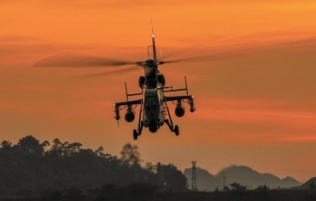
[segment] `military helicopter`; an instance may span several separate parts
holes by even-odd
[[[173,124],[173,123],[167,102],[171,102],[175,104],[175,116],[182,117],[185,113],[184,103],[188,103],[190,108],[190,112],[194,112],[196,109],[194,106],[194,101],[193,96],[188,94],[187,80],[185,76],[185,88],[174,89],[170,87],[165,86],[166,81],[164,75],[160,72],[158,67],[166,63],[170,63],[195,59],[201,57],[164,61],[159,61],[157,57],[155,39],[153,32],[152,35],[152,45],[147,47],[152,47],[153,58],[145,61],[137,62],[114,60],[100,57],[86,56],[81,56],[57,55],[43,59],[35,63],[33,66],[46,67],[66,66],[67,67],[106,66],[121,66],[134,64],[143,68],[144,70],[144,75],[139,77],[139,87],[142,89],[140,93],[129,94],[127,91],[127,86],[125,82],[126,101],[114,103],[115,118],[119,123],[120,117],[120,111],[126,108],[125,120],[132,123],[135,119],[135,108],[140,104],[140,109],[137,129],[133,129],[133,137],[135,141],[142,134],[143,127],[148,128],[151,133],[155,133],[162,126],[166,123],[171,131],[175,133],[175,135],[179,135],[179,126]],[[165,93],[176,92],[180,91],[185,91],[186,94],[179,96],[166,96]],[[141,98],[133,100],[127,99],[131,96],[142,96]]]
[[[193,96],[188,94],[187,82],[185,76],[185,88],[175,89],[165,86],[165,77],[159,70],[158,66],[169,62],[167,61],[158,61],[156,51],[155,37],[152,33],[152,43],[153,59],[149,59],[143,62],[136,62],[137,65],[143,67],[144,71],[144,75],[139,77],[139,87],[143,90],[139,93],[128,94],[127,90],[127,86],[125,82],[126,101],[122,102],[118,102],[114,104],[115,119],[119,121],[120,117],[120,110],[126,109],[125,120],[128,122],[133,122],[135,118],[135,109],[137,105],[140,105],[138,124],[138,128],[133,130],[133,137],[135,141],[142,132],[143,127],[148,128],[151,133],[155,133],[162,126],[166,123],[171,131],[175,133],[175,135],[179,135],[179,126],[173,124],[173,123],[167,102],[171,101],[176,104],[175,113],[176,116],[181,117],[185,114],[185,108],[183,103],[188,103],[190,107],[190,112],[194,112],[196,109],[194,106],[194,101]],[[186,95],[176,96],[166,96],[165,93],[170,92],[176,92],[178,91],[186,91]],[[131,96],[142,96],[142,98],[134,100],[127,100]]]

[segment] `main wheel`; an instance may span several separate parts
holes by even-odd
[[[179,134],[179,129],[178,125],[175,125],[174,130],[176,136],[180,135]]]
[[[137,140],[138,136],[139,135],[137,130],[135,128],[133,131],[133,136],[134,140]]]

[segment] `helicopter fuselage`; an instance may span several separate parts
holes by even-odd
[[[143,102],[142,106],[143,111],[142,122],[144,127],[149,127],[150,132],[156,132],[160,126],[162,126],[164,123],[165,112],[164,101],[163,87],[161,83],[157,82],[157,87],[153,88],[148,87],[144,85],[143,92]]]

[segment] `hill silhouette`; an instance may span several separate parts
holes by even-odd
[[[316,177],[314,177],[308,180],[308,181],[303,184],[302,184],[300,188],[307,189],[316,189]]]
[[[301,185],[301,183],[291,177],[286,177],[282,179],[277,177],[272,174],[266,173],[260,173],[246,166],[238,166],[234,165],[223,169],[215,175],[210,174],[209,172],[203,169],[198,167],[196,168],[197,178],[197,187],[199,191],[212,191],[216,189],[223,189],[224,185],[224,176],[225,178],[225,186],[230,186],[228,185],[235,182],[245,186],[249,189],[254,189],[261,185],[265,185],[271,188],[287,188],[296,187]],[[189,189],[191,189],[192,168],[188,168],[184,170],[184,174],[187,178],[189,186]]]

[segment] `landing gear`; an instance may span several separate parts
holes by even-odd
[[[137,140],[138,136],[141,135],[143,127],[143,122],[141,121],[142,109],[142,103],[141,106],[139,117],[138,124],[138,128],[133,130],[133,139],[136,140]]]
[[[165,119],[165,122],[168,126],[171,132],[174,132],[177,137],[180,133],[179,132],[179,126],[177,125],[173,126],[172,121],[169,121],[169,119]]]
[[[137,129],[139,130],[134,129],[133,132],[133,139],[136,140],[138,139],[138,136],[140,136],[142,132],[143,125],[141,123],[141,127],[139,128]]]
[[[168,126],[171,132],[174,132],[177,137],[179,134],[179,126],[177,125],[174,126],[172,120],[169,109],[166,102],[165,101],[165,106],[167,113],[167,114],[169,118],[170,119],[165,119],[164,121]]]
[[[137,140],[138,136],[140,135],[136,129],[134,129],[133,132],[133,136],[134,140]]]
[[[173,132],[175,132],[175,135],[178,136],[179,134],[179,126],[178,125],[174,125],[176,126],[174,127]]]

